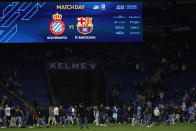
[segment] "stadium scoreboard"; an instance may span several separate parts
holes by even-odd
[[[0,2],[0,43],[59,43],[74,42],[78,43],[89,42],[143,42],[143,29],[142,6],[142,2],[122,2],[118,1],[110,2],[105,2],[100,2]]]

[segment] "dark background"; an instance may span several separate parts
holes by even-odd
[[[191,43],[192,49],[195,49],[196,45],[194,44],[196,40],[195,38],[196,17],[195,13],[196,1],[194,0],[144,0],[143,3],[143,33],[144,39],[142,43],[79,43],[67,43],[39,44],[41,43],[28,44],[22,43],[24,44],[6,44],[0,43],[0,50],[7,50],[9,56],[9,51],[19,50],[28,47],[28,48],[41,49],[46,48],[50,49],[54,48],[73,48],[77,51],[76,56],[80,58],[80,55],[84,53],[89,54],[84,50],[88,49],[88,51],[92,49],[96,49],[101,51],[107,48],[111,49],[117,46],[121,49],[125,49],[130,46],[136,47],[139,55],[139,50],[154,45],[161,45],[166,50],[173,50],[169,47],[183,47],[187,43]],[[106,86],[104,85],[103,74],[102,70],[93,71],[84,71],[75,72],[71,71],[67,72],[56,71],[56,72],[50,70],[49,74],[51,81],[51,83],[54,88],[56,97],[60,100],[60,104],[65,102],[62,100],[67,99],[65,103],[69,103],[69,97],[71,101],[72,100],[85,100],[95,103],[106,101],[106,96],[104,90]],[[78,91],[85,91],[85,97],[82,96],[83,93],[77,94],[77,92],[71,96],[74,88]],[[120,55],[120,51],[119,54],[112,54],[116,56]],[[107,60],[104,57],[100,59]],[[141,1],[139,0],[130,0],[133,1]],[[102,53],[107,53],[106,51]]]

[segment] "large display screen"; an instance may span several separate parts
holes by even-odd
[[[143,33],[142,2],[118,2],[113,2],[0,2],[0,43],[53,43],[80,42],[78,43],[87,42],[143,42]]]

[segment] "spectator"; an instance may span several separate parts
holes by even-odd
[[[156,109],[155,107],[153,114],[154,112],[154,122],[158,124],[159,124],[159,118],[160,120],[159,116],[160,118],[160,112],[157,106]]]
[[[189,118],[188,123],[192,121],[194,121],[195,117],[195,113],[196,113],[194,108],[192,104],[191,104],[188,109]]]
[[[159,96],[161,100],[162,102],[164,98],[164,92],[162,91],[160,91]]]

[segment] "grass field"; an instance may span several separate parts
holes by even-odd
[[[82,129],[81,130],[79,126],[67,126],[67,128],[59,127],[41,128],[37,128],[37,127],[32,129],[28,128],[9,128],[1,129],[0,127],[0,131],[4,131],[2,130],[9,131],[33,131],[31,130],[40,131],[73,131],[79,131],[83,130],[94,131],[196,131],[196,123],[194,124],[176,124],[172,126],[171,127],[167,125],[153,126],[150,128],[145,127],[147,126],[136,126],[138,125],[133,126],[125,124],[119,125],[109,125],[105,127],[102,127],[93,125],[89,125],[89,129],[86,129],[85,127]]]

